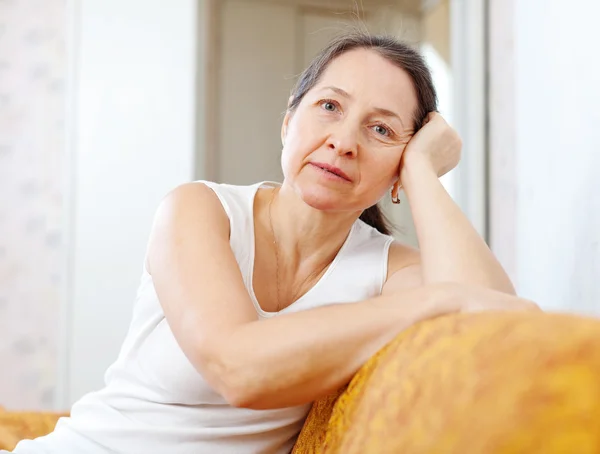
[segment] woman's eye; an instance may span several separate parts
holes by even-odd
[[[327,101],[322,103],[322,106],[325,110],[333,112],[336,110],[336,105],[331,102],[327,102]]]
[[[378,134],[386,136],[389,135],[389,131],[386,127],[379,125],[375,125],[374,128],[375,132],[379,133]]]

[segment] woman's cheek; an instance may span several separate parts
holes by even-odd
[[[282,167],[288,169],[288,171],[299,171],[300,166],[312,152],[315,147],[315,143],[312,143],[306,139],[315,137],[314,131],[299,122],[295,122],[292,129],[290,128],[284,142],[282,153]],[[299,132],[304,130],[304,135]]]
[[[383,185],[385,187],[393,185],[397,179],[399,174],[399,170],[401,153],[390,153],[390,150],[378,150],[377,154],[382,155],[389,154],[384,158],[373,160],[368,163],[366,162],[362,164],[366,169],[374,169],[370,173],[370,178],[372,186],[379,186]]]
[[[281,158],[281,165],[284,177],[287,178],[290,176],[290,162],[289,155],[288,151],[285,146],[283,147]]]
[[[289,178],[298,174],[300,170],[300,166],[301,160],[299,157],[298,149],[291,144],[286,143],[282,151],[281,162],[282,171],[285,178]]]

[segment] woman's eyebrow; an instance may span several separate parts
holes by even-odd
[[[391,117],[392,118],[396,118],[401,124],[403,128],[405,128],[404,124],[402,120],[399,115],[394,112],[387,109],[376,107],[373,110],[377,113],[383,116]]]
[[[384,116],[388,117],[395,118],[400,122],[403,128],[405,128],[404,124],[402,120],[399,115],[392,111],[384,108],[376,107],[373,110],[377,113]],[[353,99],[352,95],[347,92],[341,88],[334,86],[326,86],[321,90],[330,90],[335,92],[341,96],[346,97],[344,98]]]

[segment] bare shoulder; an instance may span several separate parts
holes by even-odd
[[[422,284],[421,269],[421,256],[419,250],[411,246],[405,244],[395,240],[390,246],[388,257],[388,268],[386,282],[383,289],[384,294],[421,285]]]
[[[157,246],[156,242],[151,240],[164,236],[160,234],[181,235],[185,236],[189,233],[201,234],[203,233],[228,238],[229,234],[229,220],[222,205],[214,191],[208,186],[201,182],[189,182],[181,185],[168,192],[160,202],[155,214],[150,239],[148,255],[148,262],[150,261]],[[146,264],[149,268],[150,263]]]
[[[162,200],[157,211],[158,215],[166,215],[180,212],[184,213],[205,212],[210,212],[219,217],[227,217],[222,205],[214,191],[208,186],[202,182],[191,182],[180,185],[169,192],[165,196]]]

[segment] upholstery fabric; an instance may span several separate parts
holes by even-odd
[[[388,453],[499,454],[512,453],[577,454],[600,453],[600,320],[561,314],[502,312],[451,315],[419,323],[402,333],[363,367],[340,396],[331,396],[314,404],[293,452],[297,454],[384,454]]]
[[[45,435],[51,432],[54,428],[59,418],[66,415],[60,413],[40,412],[8,412],[0,409],[0,449],[8,450],[12,450],[21,439],[30,439]]]
[[[511,454],[524,453],[563,454],[568,453],[585,454],[600,453],[600,320],[563,314],[525,313],[507,312],[451,315],[419,323],[405,331],[372,358],[357,374],[346,389],[320,400],[314,404],[294,449],[293,454],[434,454]],[[52,431],[61,413],[4,412],[0,408],[0,449],[12,449],[20,439],[44,435]]]

